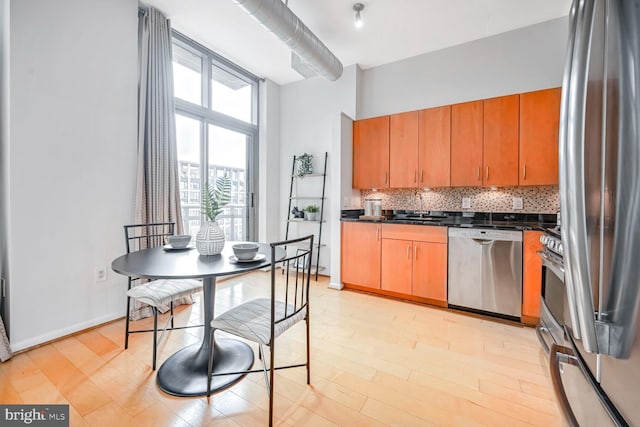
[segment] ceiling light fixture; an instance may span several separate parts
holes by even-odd
[[[353,5],[353,9],[356,13],[355,14],[355,20],[354,24],[356,28],[362,28],[364,24],[363,20],[362,19],[361,12],[364,8],[364,4],[360,3],[356,3]]]

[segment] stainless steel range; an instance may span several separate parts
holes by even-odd
[[[540,240],[543,245],[543,249],[537,253],[542,258],[542,274],[540,323],[537,328],[537,335],[546,352],[549,353],[552,344],[564,345],[564,321],[567,310],[566,305],[566,288],[564,282],[564,265],[563,256],[564,250],[560,235],[560,229],[557,227],[553,229],[548,229],[545,234],[541,236]]]

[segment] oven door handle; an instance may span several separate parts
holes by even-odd
[[[576,356],[571,349],[566,347],[560,346],[554,343],[551,347],[549,355],[550,369],[550,373],[554,391],[566,421],[568,421],[570,427],[579,427],[579,425],[571,407],[564,389],[560,372],[560,363],[566,363],[578,366]]]
[[[550,348],[543,336],[543,332],[544,333],[550,336],[549,330],[545,327],[539,324],[536,328],[536,334],[540,343],[542,346],[546,354],[549,355],[550,353]]]
[[[537,253],[542,260],[545,267],[550,268],[564,283],[564,278],[565,270],[562,264],[556,261],[544,252],[539,250]]]

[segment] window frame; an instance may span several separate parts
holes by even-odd
[[[184,49],[201,57],[201,105],[190,102],[179,98],[174,95],[175,113],[196,120],[200,122],[200,151],[201,177],[200,188],[205,188],[209,183],[208,173],[209,143],[209,125],[215,126],[246,135],[247,139],[247,171],[246,175],[247,235],[247,240],[256,240],[258,235],[257,207],[255,202],[258,198],[259,114],[259,84],[262,79],[175,30],[171,30],[172,42]],[[227,115],[211,109],[211,82],[212,66],[218,67],[252,86],[252,100],[251,123]],[[201,213],[201,222],[205,219]]]

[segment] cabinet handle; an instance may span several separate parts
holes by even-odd
[[[378,227],[376,227],[376,240],[378,241],[380,240],[379,236],[380,232],[380,228]]]
[[[417,252],[418,246],[416,246],[418,245],[414,246],[414,259],[418,260],[417,259]]]
[[[414,173],[414,183],[417,183],[417,170],[415,170]]]
[[[424,169],[421,169],[421,177],[420,181],[423,182],[424,182]]]
[[[486,169],[486,179],[488,182],[489,178],[489,166],[487,166]]]
[[[480,174],[481,169],[479,166],[477,169],[477,179],[479,182],[481,178]]]
[[[409,243],[407,246],[407,258],[410,259],[410,249],[411,245]]]
[[[526,180],[526,163],[523,167],[523,180]]]
[[[387,184],[388,180],[388,172],[385,172],[385,175],[384,184]]]

